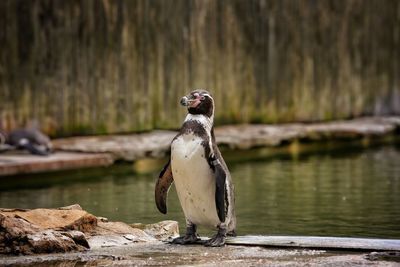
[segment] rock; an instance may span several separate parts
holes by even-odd
[[[109,221],[108,218],[104,217],[98,217],[100,216],[97,217],[98,221],[104,222],[108,222]]]
[[[162,221],[158,223],[152,224],[142,224],[138,223],[134,224],[131,224],[132,227],[144,230],[144,232],[150,235],[159,240],[165,240],[177,237],[179,236],[179,227],[178,222],[170,220],[165,220],[167,221]]]
[[[73,239],[53,229],[44,229],[27,221],[19,216],[15,216],[11,211],[11,215],[6,212],[0,212],[0,244],[0,254],[22,254],[45,253],[56,252],[79,251],[85,250],[85,248],[79,244],[75,243]]]
[[[78,204],[73,205],[56,209],[36,209],[32,210],[14,209],[0,209],[0,254],[27,254],[60,252],[79,251],[104,247],[114,247],[130,245],[140,242],[154,242],[162,238],[177,234],[178,228],[177,222],[167,221],[151,225],[146,225],[142,230],[122,222],[109,222],[107,219],[99,217],[100,219],[82,209]]]
[[[124,246],[140,242],[150,242],[160,240],[165,240],[179,236],[179,231],[178,222],[174,221],[164,221],[153,224],[133,224],[129,225],[122,222],[102,222],[98,221],[98,226],[88,239],[89,244],[91,248],[112,247]]]
[[[116,247],[132,245],[139,242],[144,242],[143,239],[138,239],[135,235],[131,234],[121,235],[114,234],[110,234],[108,235],[97,235],[89,238],[88,241],[91,249],[95,249],[107,247]],[[156,241],[154,240],[147,240],[147,242],[152,241]]]
[[[348,139],[352,139],[365,136],[380,136],[394,132],[397,126],[394,121],[388,120],[369,118],[361,118],[348,121],[338,121],[326,123],[318,123],[305,126],[306,136],[307,137],[312,140],[315,139],[317,140],[322,139],[341,139],[345,138]]]
[[[142,230],[135,228],[134,228],[127,224],[122,222],[98,222],[98,227],[90,234],[95,235],[113,235],[111,234],[123,235],[130,234],[136,236],[138,241],[152,241],[155,239],[154,238],[150,236]]]
[[[107,166],[113,164],[116,160],[133,161],[135,170],[142,173],[154,170],[153,166],[162,164],[159,159],[165,157],[169,152],[170,144],[177,131],[152,131],[152,132],[123,135],[115,135],[62,138],[54,140],[53,144],[57,152],[47,157],[40,157],[18,153],[10,153],[6,152],[0,156],[0,176],[68,169],[99,166]],[[247,149],[265,147],[275,147],[295,144],[299,141],[306,143],[310,141],[341,140],[358,140],[363,139],[366,145],[370,137],[381,137],[392,136],[400,133],[400,116],[393,116],[389,117],[363,117],[350,120],[310,123],[292,123],[276,125],[269,125],[265,124],[251,125],[246,124],[215,127],[215,134],[217,144],[233,149]]]
[[[83,210],[75,209],[35,209],[26,211],[22,210],[13,210],[9,211],[5,210],[0,210],[0,214],[10,217],[20,218],[41,229],[64,229],[84,231],[89,231],[95,228],[97,224],[97,218],[94,216]]]
[[[92,249],[95,249],[107,247],[114,247],[125,246],[130,244],[134,242],[133,241],[125,238],[125,237],[118,235],[97,235],[99,236],[94,236],[89,239],[89,244]]]
[[[274,147],[292,143],[298,140],[313,141],[343,139],[349,140],[356,139],[363,137],[390,135],[399,131],[400,127],[400,117],[392,116],[394,117],[365,117],[348,120],[313,123],[294,123],[275,125],[268,125],[264,124],[254,125],[245,124],[220,126],[215,128],[216,143],[234,149],[246,149],[262,147]],[[135,161],[135,168],[139,170],[146,169],[155,161],[138,161],[149,158],[157,158],[164,157],[169,151],[170,143],[177,133],[173,131],[152,131],[154,132],[126,135],[118,135],[83,137],[78,137],[55,140],[53,145],[58,149],[68,151],[75,151],[95,153],[111,153],[116,160]]]
[[[62,234],[72,239],[77,244],[83,246],[87,248],[90,248],[86,237],[85,234],[79,231],[76,231],[72,230],[74,231],[64,232]]]
[[[81,206],[78,204],[73,204],[68,206],[57,208],[60,210],[83,210]]]
[[[144,231],[140,229],[134,228],[125,223],[121,222],[98,222],[98,226],[95,230],[91,232],[91,236],[88,238],[88,242],[91,248],[94,249],[104,247],[115,247],[122,246],[131,245],[138,242],[147,242],[156,241],[156,239]]]
[[[111,153],[115,159],[123,159],[128,161],[132,161],[141,158],[145,158],[149,157],[158,158],[165,156],[169,148],[171,141],[176,134],[174,131],[151,131],[153,132],[130,135],[114,135],[104,136],[82,137],[76,137],[54,140],[54,148],[59,150],[70,151],[88,152],[93,153]]]
[[[289,124],[280,126],[266,125],[248,125],[226,126],[219,127],[215,129],[216,140],[219,145],[227,146],[232,149],[248,149],[256,147],[268,147],[281,145],[284,142],[301,138],[305,135],[305,130],[303,126],[299,124]]]
[[[16,251],[23,254],[36,253],[54,253],[61,252],[78,251],[82,251],[86,248],[77,243],[70,237],[59,232],[52,230],[44,230],[46,231],[41,231],[37,233],[32,234],[28,234],[26,237],[28,242],[31,246],[24,243],[21,244],[20,248],[24,246],[25,250]]]

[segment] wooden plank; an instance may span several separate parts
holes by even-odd
[[[398,239],[353,238],[341,237],[331,237],[309,236],[259,236],[247,235],[249,236],[228,237],[226,243],[230,245],[243,245],[260,246],[283,247],[315,248],[326,249],[355,250],[378,251],[400,251],[400,240]]]
[[[42,172],[62,170],[106,166],[113,164],[114,160],[110,154],[104,153],[85,153],[63,152],[57,152],[48,156],[37,156],[26,153],[19,153],[17,152],[13,154],[6,153],[4,154],[0,154],[0,176],[14,175],[21,174]]]

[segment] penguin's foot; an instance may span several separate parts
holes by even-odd
[[[226,234],[226,235],[230,237],[236,237],[237,235],[236,231],[234,230],[231,231]]]
[[[173,244],[185,245],[188,244],[198,244],[201,239],[200,238],[197,234],[193,233],[194,234],[187,234],[184,236],[179,237],[174,239],[169,243]]]
[[[204,246],[209,247],[220,247],[225,245],[226,234],[219,232],[217,234],[210,239],[205,242],[204,245]]]

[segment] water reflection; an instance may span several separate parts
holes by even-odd
[[[288,158],[278,158],[237,163],[229,162],[236,188],[236,199],[238,222],[238,233],[243,234],[276,234],[358,236],[400,238],[400,152],[393,147],[386,147],[357,153],[313,155],[295,160]],[[166,219],[179,219],[181,226],[185,225],[175,191],[171,189],[168,205],[168,215],[162,215],[156,210],[153,193],[156,172],[145,175],[133,175],[130,165],[121,165],[112,168],[56,174],[38,175],[10,180],[3,178],[0,184],[0,207],[32,208],[41,207],[57,207],[77,203],[93,214],[127,222],[140,222],[149,223]]]
[[[335,158],[330,156],[313,156],[306,159],[297,161],[287,160],[275,160],[271,162],[246,163],[234,167],[236,181],[240,177],[237,190],[238,194],[238,217],[242,220],[241,225],[245,228],[245,232],[250,232],[252,228],[263,234],[300,234],[346,236],[367,236],[400,237],[400,168],[397,164],[399,157],[399,152],[389,148],[376,151],[372,151]]]

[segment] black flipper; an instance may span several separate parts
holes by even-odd
[[[168,161],[168,162],[163,169],[160,174],[155,187],[155,199],[156,205],[158,209],[161,213],[166,214],[167,212],[167,206],[166,201],[168,193],[170,187],[173,182],[173,178],[171,166],[170,161]]]
[[[49,152],[45,150],[43,150],[39,148],[35,145],[28,141],[20,144],[19,147],[20,148],[28,150],[31,154],[36,155],[45,156],[49,155]]]
[[[224,222],[226,217],[225,200],[226,188],[226,173],[223,168],[220,161],[213,155],[209,158],[210,165],[214,167],[214,171],[216,183],[215,201],[217,210],[218,216],[221,222]]]

